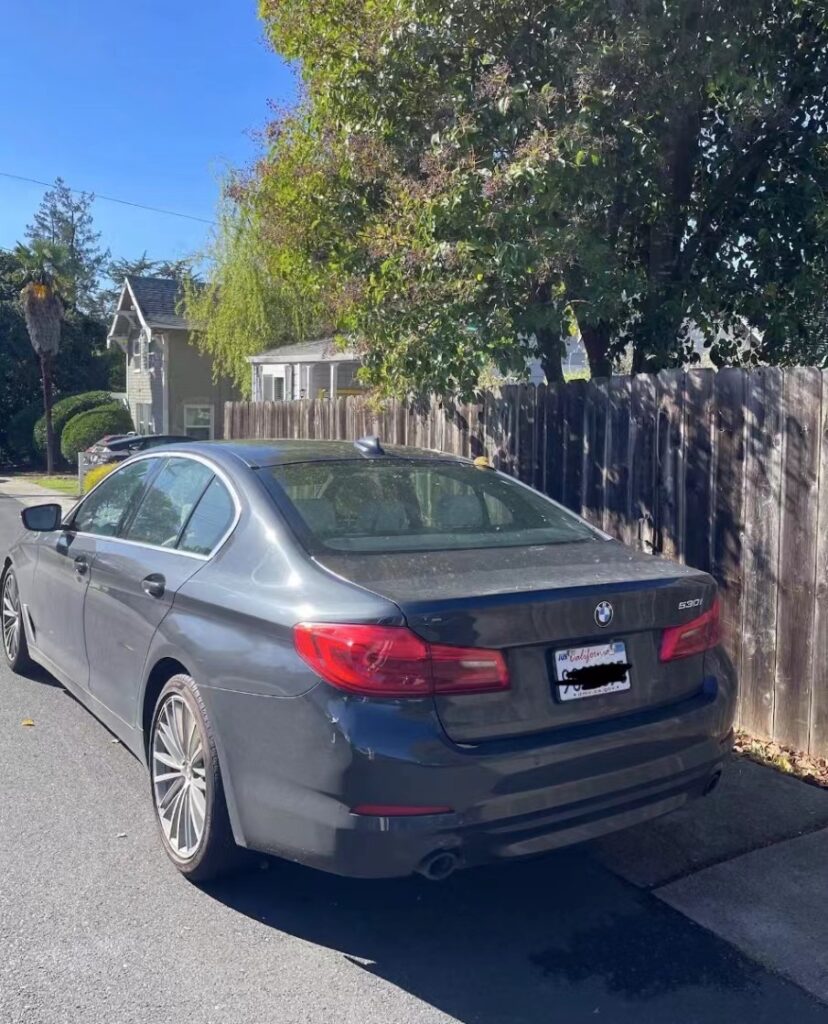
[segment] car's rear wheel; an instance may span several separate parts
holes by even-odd
[[[180,674],[172,677],[160,693],[153,717],[148,752],[153,801],[158,824],[165,850],[179,871],[193,881],[208,881],[231,871],[238,866],[241,853],[233,840],[215,744],[207,713],[195,682],[189,675]]]
[[[4,571],[0,583],[0,623],[2,627],[3,649],[7,661],[13,672],[22,672],[31,666],[23,621],[22,610],[17,579],[12,566],[8,565]]]

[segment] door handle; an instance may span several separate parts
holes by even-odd
[[[87,558],[84,556],[78,556],[74,558],[74,571],[80,576],[86,576],[89,570],[89,564]]]
[[[147,595],[153,597],[158,598],[162,597],[165,592],[166,581],[164,576],[159,573],[149,575],[142,580],[142,588]]]

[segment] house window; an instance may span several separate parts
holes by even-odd
[[[262,384],[263,400],[270,401],[283,400],[285,396],[285,377],[265,374],[262,379]]]
[[[213,416],[214,412],[212,405],[184,405],[184,433],[188,436],[198,440],[209,440],[213,438],[214,434]]]
[[[135,403],[135,425],[138,433],[142,435],[153,433],[152,406],[150,403]]]

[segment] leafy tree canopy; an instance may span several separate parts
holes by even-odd
[[[105,271],[110,253],[100,247],[100,233],[94,230],[91,209],[95,196],[87,193],[75,193],[61,178],[57,178],[53,188],[45,193],[31,223],[26,230],[26,236],[32,244],[43,243],[61,247],[66,254],[63,269],[63,298],[67,306],[88,313],[98,310],[98,287],[101,274]]]
[[[828,239],[828,8],[815,0],[559,0],[554,5],[528,0],[260,0],[260,10],[274,48],[301,65],[306,94],[299,108],[270,126],[268,152],[247,181],[233,184],[238,213],[225,234],[233,243],[218,253],[216,284],[255,271],[301,309],[303,321],[329,320],[363,347],[369,380],[383,392],[473,390],[484,364],[515,370],[536,349],[552,379],[560,375],[561,336],[580,330],[595,374],[605,374],[620,351],[632,343],[635,371],[681,364],[690,357],[686,323],[699,325],[717,362],[735,357],[729,337],[754,327],[748,359],[778,362],[825,361],[826,243]],[[263,298],[258,308],[277,319],[258,335],[287,330],[282,304],[267,308]]]

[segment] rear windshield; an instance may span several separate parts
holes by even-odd
[[[598,540],[602,535],[547,498],[498,473],[463,463],[395,459],[387,461],[325,461],[281,465],[260,470],[264,482],[308,549],[367,552],[420,551],[563,544]]]

